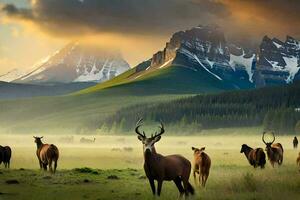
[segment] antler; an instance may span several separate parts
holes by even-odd
[[[264,130],[262,137],[262,141],[266,144],[267,144],[264,139],[264,136],[266,132]]]
[[[150,137],[154,138],[162,135],[165,131],[164,126],[162,122],[160,122],[161,126],[159,126],[160,130],[160,134],[159,132],[158,135],[156,131],[153,137],[153,135]]]
[[[272,132],[273,139],[271,143],[273,143],[275,140],[274,132]]]
[[[266,132],[263,132],[262,140],[267,146],[267,142],[264,140],[264,137]],[[274,132],[271,132],[273,137],[273,139],[271,143],[270,141],[271,145],[275,140]]]
[[[146,137],[144,130],[142,135],[141,132],[140,134],[139,127],[143,125],[142,124],[143,119],[141,117],[136,124],[135,132],[140,136],[144,138]]]

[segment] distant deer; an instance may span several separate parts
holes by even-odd
[[[135,130],[136,134],[138,135],[138,139],[143,143],[144,161],[144,170],[149,182],[154,196],[156,192],[154,180],[156,180],[158,184],[157,187],[157,195],[160,196],[161,192],[162,184],[164,180],[169,181],[174,181],[180,193],[180,196],[184,195],[194,194],[194,190],[192,186],[189,182],[189,178],[191,170],[191,164],[189,160],[180,155],[174,155],[164,156],[157,153],[154,144],[160,140],[162,135],[165,131],[163,124],[161,122],[160,131],[158,134],[157,132],[149,138],[147,138],[143,130],[143,135],[139,130],[142,120],[141,118],[137,123]]]
[[[244,153],[247,159],[250,164],[251,165],[255,168],[259,166],[263,169],[265,167],[266,161],[266,156],[262,148],[256,148],[254,149],[245,144],[243,144],[241,148],[241,149],[240,153]]]
[[[199,175],[199,184],[201,184],[204,188],[205,186],[209,175],[211,164],[211,160],[209,156],[204,152],[205,148],[205,147],[200,148],[200,149],[193,147],[192,146],[192,150],[194,151],[194,161],[193,174],[195,182],[196,184],[196,173],[200,174]]]
[[[296,136],[295,136],[293,140],[293,145],[294,149],[297,149],[298,145],[298,140]]]
[[[5,167],[6,168],[10,168],[11,151],[11,148],[8,146],[3,146],[5,147],[0,146],[0,165],[2,161],[3,162]]]
[[[47,170],[47,166],[49,166],[49,170],[51,173],[55,173],[56,172],[58,157],[59,159],[59,151],[57,147],[55,145],[51,144],[42,144],[44,143],[40,140],[44,137],[37,137],[33,136],[35,140],[36,146],[37,144],[37,149],[36,154],[39,161],[40,169],[42,169],[42,167],[45,171]],[[52,168],[52,162],[54,162],[54,171]]]
[[[92,139],[94,140],[90,139],[89,139],[82,137],[80,140],[81,143],[95,143],[96,138]]]
[[[266,142],[264,139],[265,133],[267,132],[263,132],[262,139],[266,146],[266,150],[268,158],[273,168],[275,163],[276,163],[280,166],[283,162],[283,148],[281,144],[279,143],[277,143],[273,144],[274,140],[275,142],[275,137],[273,132],[272,131],[273,140],[270,142]]]

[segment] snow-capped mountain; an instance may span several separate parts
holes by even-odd
[[[37,63],[30,72],[18,78],[13,80],[13,82],[28,83],[59,83],[82,82],[102,82],[110,79],[126,71],[130,68],[128,64],[119,54],[108,52],[102,49],[97,48],[89,45],[82,45],[78,43],[70,43],[65,47]]]
[[[162,51],[155,53],[147,66],[141,65],[136,68],[137,72],[138,78],[142,76],[142,71],[146,72],[172,65],[185,67],[195,71],[203,71],[221,82],[231,83],[236,88],[244,88],[259,87],[267,85],[289,83],[296,79],[300,79],[299,68],[300,70],[300,47],[299,42],[292,37],[288,36],[285,43],[275,38],[271,39],[264,37],[259,52],[249,47],[240,46],[232,41],[226,41],[224,34],[218,26],[208,26],[199,26],[188,30],[175,33]]]
[[[270,39],[269,37],[265,36],[262,41],[260,48],[259,56],[257,62],[255,74],[256,82],[260,83],[261,85],[289,83],[296,79],[300,79],[299,68],[300,70],[300,42],[293,38],[288,35],[285,42],[280,41],[276,38]]]
[[[19,78],[25,75],[27,73],[19,69],[14,69],[2,75],[0,75],[0,81],[9,82],[10,82]]]

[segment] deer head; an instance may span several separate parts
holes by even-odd
[[[143,119],[138,120],[138,121],[136,125],[135,131],[138,136],[138,139],[143,143],[143,147],[144,153],[148,153],[146,152],[152,153],[154,150],[154,144],[160,140],[161,139],[161,135],[165,132],[163,123],[161,121],[161,126],[159,126],[160,130],[160,132],[159,133],[155,132],[154,136],[152,133],[151,137],[147,138],[147,137],[144,131],[141,133],[139,130],[139,129],[142,125],[142,123]]]
[[[38,144],[43,142],[40,140],[44,137],[43,136],[41,137],[34,136],[32,137],[36,140],[34,142]]]
[[[262,140],[266,146],[266,151],[268,151],[270,149],[272,144],[274,143],[275,139],[274,132],[271,132],[273,137],[273,140],[270,142],[266,142],[264,138],[264,137],[266,133],[267,132],[263,132],[262,139]]]
[[[201,147],[200,149],[198,148],[192,147],[193,152],[194,150],[194,155],[200,155],[205,149],[205,147]]]

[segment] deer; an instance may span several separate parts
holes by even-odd
[[[141,133],[139,129],[142,125],[142,120],[144,119],[139,119],[136,125],[135,131],[139,140],[142,142],[143,146],[144,166],[144,170],[149,182],[153,195],[160,196],[162,187],[163,181],[173,181],[179,191],[181,198],[183,195],[187,196],[190,194],[194,195],[194,189],[190,183],[189,184],[189,180],[191,169],[191,164],[189,160],[184,157],[180,155],[172,155],[164,156],[158,153],[157,152],[154,145],[158,142],[165,131],[163,123],[161,121],[159,128],[160,129],[159,133],[152,134],[151,137],[147,137],[144,131]],[[157,181],[157,191],[156,193],[155,182],[153,181]]]
[[[296,163],[299,168],[299,172],[300,170],[300,153],[299,151],[298,156],[296,160]]]
[[[199,184],[201,184],[203,188],[204,187],[205,187],[209,174],[211,165],[211,160],[209,156],[204,152],[205,148],[206,147],[198,148],[192,147],[192,149],[194,152],[194,160],[193,175],[195,183],[197,182],[196,179],[196,173],[199,174]]]
[[[296,149],[297,149],[298,145],[298,140],[296,136],[295,136],[293,140],[293,148]]]
[[[0,165],[2,161],[3,162],[5,167],[6,168],[10,168],[11,151],[11,148],[8,146],[3,146],[5,147],[0,146]]]
[[[243,144],[241,148],[240,153],[244,153],[250,165],[251,165],[255,168],[258,168],[256,167],[260,166],[262,170],[265,166],[266,162],[266,156],[262,148],[256,148],[254,149],[245,144]]]
[[[279,143],[277,143],[273,144],[275,140],[274,132],[271,132],[273,137],[273,140],[270,142],[266,142],[264,138],[266,132],[263,132],[262,139],[262,140],[266,146],[266,150],[268,158],[273,168],[274,168],[275,163],[277,163],[279,167],[283,162],[283,153],[284,151],[282,145]]]
[[[81,143],[95,143],[96,138],[92,139],[94,140],[90,139],[89,139],[82,137],[80,140]]]
[[[57,147],[53,144],[44,144],[41,139],[44,137],[39,137],[33,136],[35,140],[35,142],[37,146],[36,154],[39,162],[40,168],[40,169],[44,169],[44,171],[47,171],[47,166],[49,166],[49,170],[51,173],[55,173],[56,172],[58,157],[59,159],[59,151]],[[54,171],[52,168],[52,162],[54,162]]]

